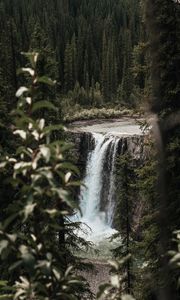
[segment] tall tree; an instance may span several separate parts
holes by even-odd
[[[156,122],[156,139],[158,154],[158,168],[159,172],[158,187],[159,196],[158,199],[158,210],[159,216],[158,220],[159,230],[159,240],[157,244],[160,249],[160,271],[161,279],[164,284],[158,295],[158,299],[178,299],[174,282],[175,278],[172,275],[169,269],[165,254],[172,247],[171,238],[172,231],[180,227],[179,216],[179,197],[180,193],[178,184],[179,180],[180,164],[179,156],[180,142],[180,131],[179,118],[176,117],[180,107],[179,100],[180,94],[179,83],[179,79],[180,72],[177,66],[180,65],[180,58],[179,54],[180,44],[180,13],[179,4],[174,1],[162,0],[146,0],[146,16],[148,27],[151,55],[152,96],[151,103],[151,108],[152,112],[156,113],[158,118],[158,122]]]

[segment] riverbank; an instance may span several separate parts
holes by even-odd
[[[97,133],[108,134],[108,133],[116,136],[120,136],[124,135],[128,136],[143,135],[144,133],[141,128],[141,123],[144,121],[142,120],[143,119],[126,117],[124,116],[125,117],[111,119],[107,120],[108,119],[102,119],[84,120],[72,122],[72,123],[68,125],[68,130],[74,132],[84,132]]]
[[[138,113],[133,110],[126,108],[121,108],[117,107],[111,108],[99,108],[83,109],[80,107],[78,107],[78,109],[75,107],[71,107],[73,108],[69,108],[68,112],[64,112],[64,122],[68,123],[76,121],[86,120],[101,119],[106,119],[106,120],[115,118],[128,117],[139,117],[140,115],[140,113]]]

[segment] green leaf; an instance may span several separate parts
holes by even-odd
[[[112,287],[111,286],[111,285],[107,283],[106,283],[104,284],[103,284],[99,286],[99,290],[97,294],[97,299],[101,298],[105,291],[106,290]]]
[[[40,151],[45,159],[47,163],[48,162],[49,162],[51,156],[51,152],[49,148],[50,147],[48,147],[45,145],[41,145],[40,147]]]
[[[116,270],[120,269],[119,268],[119,264],[115,261],[111,260],[108,260],[108,262],[111,266],[112,267]]]
[[[32,112],[33,113],[41,109],[47,108],[45,109],[57,111],[57,109],[50,101],[42,100],[44,101],[39,101],[34,104],[33,103]]]
[[[69,276],[71,273],[73,269],[73,266],[69,266],[66,271],[65,273],[65,277]]]
[[[17,234],[6,234],[6,235],[10,241],[14,243],[15,242],[17,238]]]
[[[9,215],[11,216],[5,220],[3,228],[5,229],[19,216],[19,212],[18,212],[14,214]]]
[[[37,78],[37,82],[46,84],[52,86],[54,86],[56,83],[56,81],[54,81],[46,76],[42,76]]]
[[[14,130],[14,135],[18,135],[24,140],[26,140],[27,136],[27,132],[23,130],[16,130],[15,132]]]
[[[0,170],[2,168],[3,169],[7,164],[7,162],[3,162],[1,163],[0,164]]]
[[[2,254],[3,250],[4,250],[8,247],[9,243],[8,240],[2,240],[0,243],[0,256]]]
[[[14,263],[10,266],[9,271],[11,272],[12,271],[21,265],[22,265],[22,261],[18,261]]]
[[[73,181],[69,182],[67,185],[66,183],[67,188],[68,186],[72,186],[73,188],[73,186],[76,187],[83,185],[82,184],[82,182],[80,181]]]
[[[8,281],[6,281],[0,280],[0,288],[3,287],[7,286]]]
[[[46,126],[44,129],[44,133],[47,133],[45,134],[53,132],[54,131],[61,131],[59,130],[63,131],[64,130],[64,126],[62,125],[53,125],[49,126]]]
[[[21,68],[17,70],[17,75],[24,73],[28,73],[29,75],[33,77],[35,75],[35,71],[31,68]]]
[[[75,172],[73,173],[77,173],[75,174],[79,175],[79,171],[77,167],[71,163],[67,162],[63,162],[65,163],[58,164],[56,167],[57,169],[70,170]]]
[[[121,299],[124,300],[136,300],[130,295],[122,295]]]
[[[54,217],[59,214],[59,211],[56,209],[46,209],[45,212],[47,213],[52,217]]]
[[[13,295],[7,294],[3,294],[5,295],[0,295],[0,299],[3,300],[13,299]]]
[[[19,88],[16,93],[16,97],[19,98],[26,92],[27,92],[30,90],[26,87],[23,86]]]
[[[28,218],[30,214],[31,215],[33,213],[34,209],[35,208],[37,204],[32,202],[33,201],[29,201],[25,207],[23,211],[24,216],[24,220],[25,222]]]
[[[22,245],[19,248],[19,249],[21,253],[21,257],[23,261],[29,268],[33,268],[33,267],[35,263],[35,259],[33,255],[31,253],[27,247],[28,246]]]
[[[179,260],[180,262],[180,253],[176,253],[172,259],[170,260],[170,264],[173,264],[178,262]]]
[[[21,54],[25,56],[29,61],[30,62],[32,67],[35,68],[36,66],[36,65],[38,58],[39,54],[36,52],[21,52]]]

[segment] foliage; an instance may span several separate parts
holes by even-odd
[[[66,115],[65,113],[64,120],[66,122],[71,122],[81,120],[105,119],[118,118],[126,116],[130,116],[130,117],[134,114],[133,110],[128,109],[124,108],[125,109],[119,109],[115,107],[114,109],[112,108],[103,108],[99,109],[95,108],[89,109],[81,109],[80,106],[76,105],[78,106],[73,107],[73,110],[70,108],[67,113]]]
[[[12,290],[3,281],[1,284],[1,298],[8,299],[79,299],[78,292],[81,293],[85,287],[82,278],[74,275],[72,271],[73,257],[67,244],[69,238],[74,239],[73,226],[67,217],[71,215],[74,208],[78,208],[76,203],[70,195],[73,187],[79,183],[73,179],[73,176],[79,174],[77,168],[66,159],[66,152],[71,147],[62,140],[53,141],[52,134],[55,131],[63,131],[62,125],[49,125],[44,118],[37,118],[36,113],[43,108],[50,110],[56,111],[56,107],[51,103],[47,101],[38,100],[39,84],[54,85],[54,81],[45,76],[37,76],[36,67],[38,60],[38,53],[24,53],[25,57],[29,60],[31,67],[21,69],[20,71],[29,75],[31,82],[30,86],[23,86],[19,88],[16,94],[18,101],[17,107],[14,111],[15,123],[13,127],[13,133],[19,144],[14,155],[8,156],[1,158],[0,171],[5,173],[8,168],[12,169],[11,185],[15,188],[15,192],[12,196],[11,205],[8,206],[7,215],[0,225],[0,250],[2,266],[8,271],[6,277]]]
[[[110,279],[110,283],[107,283],[100,285],[99,290],[97,294],[97,299],[118,300],[133,300],[135,299],[131,296],[124,293],[124,284],[126,280],[124,277],[122,269],[123,265],[126,264],[130,257],[128,256],[118,261],[109,261],[109,265],[111,266],[111,271],[110,269],[111,274]]]
[[[179,123],[179,118],[175,116],[179,108],[179,70],[177,66],[180,62],[179,50],[180,44],[179,36],[180,26],[180,15],[179,4],[172,1],[164,0],[163,1],[157,0],[153,1],[147,0],[145,4],[146,12],[146,23],[148,31],[151,62],[151,80],[152,86],[150,104],[150,109],[154,114],[154,120],[155,146],[157,149],[157,169],[158,173],[157,180],[157,195],[154,202],[154,217],[157,221],[157,226],[155,231],[155,235],[149,238],[149,242],[154,246],[154,257],[157,257],[158,267],[154,268],[153,275],[156,282],[160,283],[161,291],[163,299],[178,299],[179,297],[175,285],[175,277],[172,273],[169,267],[166,255],[167,251],[173,249],[174,245],[171,240],[171,233],[180,226],[179,219],[179,197],[180,193],[179,186],[179,172],[180,168],[179,153],[180,146]],[[156,237],[154,242],[154,236]]]
[[[176,250],[171,250],[168,252],[170,259],[169,263],[171,268],[174,270],[175,270],[175,272],[177,283],[177,288],[179,291],[180,285],[180,231],[178,230],[177,229],[174,233],[173,243],[174,242],[175,242],[177,247]]]
[[[125,256],[130,256],[128,255],[133,254],[135,241],[139,239],[140,234],[139,232],[138,217],[140,217],[136,215],[136,209],[140,204],[139,195],[137,192],[135,171],[136,165],[131,156],[126,150],[126,145],[124,145],[124,153],[118,156],[117,163],[116,179],[118,200],[116,206],[116,212],[114,220],[114,223],[118,232],[114,237],[116,237],[116,235],[120,235],[122,242],[118,247],[113,250],[114,257],[121,259]],[[129,258],[124,265],[124,274],[126,274],[126,283],[124,284],[124,288],[127,293],[132,293],[133,289],[134,281],[134,260],[135,256],[133,255],[133,259]],[[136,219],[136,225],[134,219]]]
[[[140,224],[141,224],[139,241],[135,245],[134,249],[134,253],[136,261],[136,265],[134,285],[134,292],[135,296],[139,299],[150,299],[156,290],[160,287],[159,268],[159,258],[158,249],[159,245],[158,243],[159,237],[158,220],[159,208],[157,186],[157,180],[158,176],[157,167],[157,155],[153,141],[153,138],[151,134],[148,135],[150,136],[145,139],[145,145],[146,157],[143,163],[139,166],[135,168],[135,172],[136,180],[135,184],[137,189],[143,210],[141,214],[141,219]]]

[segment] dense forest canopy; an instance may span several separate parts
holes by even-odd
[[[36,49],[41,51],[51,61],[45,70],[57,78],[59,83],[59,92],[67,94],[67,92],[74,90],[74,97],[76,101],[83,105],[102,105],[104,101],[116,102],[129,106],[135,105],[138,100],[140,90],[144,89],[145,83],[145,78],[143,68],[145,63],[143,52],[143,45],[137,48],[138,43],[145,40],[144,31],[141,26],[140,9],[140,0],[107,0],[98,1],[92,0],[86,1],[82,0],[28,1],[23,0],[13,1],[0,1],[1,17],[1,65],[1,73],[3,78],[16,89],[17,83],[17,79],[15,70],[20,66],[21,62],[20,51],[27,51],[31,49]],[[134,80],[133,71],[134,64],[142,66],[136,79]],[[94,94],[99,92],[99,96],[94,101]],[[80,95],[78,100],[77,91]],[[137,68],[134,72],[137,73]]]

